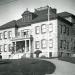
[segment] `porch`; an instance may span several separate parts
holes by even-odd
[[[22,54],[26,56],[24,57],[31,57],[31,56],[33,53],[33,48],[32,50],[33,46],[32,48],[33,44],[33,41],[31,40],[31,36],[30,38],[21,38],[13,39],[12,42],[12,54],[17,54],[22,53]]]

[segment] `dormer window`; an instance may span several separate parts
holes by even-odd
[[[32,19],[32,14],[27,8],[26,11],[22,14],[23,20],[23,22],[30,22]]]

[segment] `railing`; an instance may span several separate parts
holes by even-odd
[[[30,35],[26,35],[22,36],[16,36],[11,39],[11,40],[22,39],[29,39],[30,37]]]
[[[26,35],[20,36],[21,35],[14,37],[16,38],[30,38],[30,35]]]

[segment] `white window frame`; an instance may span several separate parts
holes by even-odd
[[[13,45],[9,44],[9,52],[11,52],[12,46]]]
[[[35,29],[35,33],[38,34],[40,33],[40,26],[36,26]]]
[[[0,41],[2,38],[2,33],[0,33]]]
[[[7,52],[7,44],[4,44],[4,52]]]
[[[41,33],[46,33],[47,29],[46,31],[46,24],[42,24],[41,27]]]
[[[21,30],[21,36],[23,37],[27,36],[27,33],[29,31]],[[26,34],[24,34],[25,32]]]
[[[0,45],[0,52],[2,52],[2,47],[4,46]]]
[[[4,31],[4,39],[7,39],[7,31]]]
[[[41,46],[44,50],[47,46],[47,40],[46,39],[42,39],[41,42]]]
[[[53,48],[53,39],[49,39],[49,48]]]
[[[52,32],[53,30],[53,24],[51,22],[49,25],[49,32]]]
[[[40,48],[40,41],[35,41],[35,48],[38,49]]]
[[[12,38],[12,31],[9,31],[8,34],[9,38]]]

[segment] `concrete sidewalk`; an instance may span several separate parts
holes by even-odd
[[[45,74],[48,75],[75,75],[75,64],[74,64],[67,62],[56,59],[43,59],[45,60],[53,63],[54,65],[55,63],[56,68],[55,72],[52,74]]]

